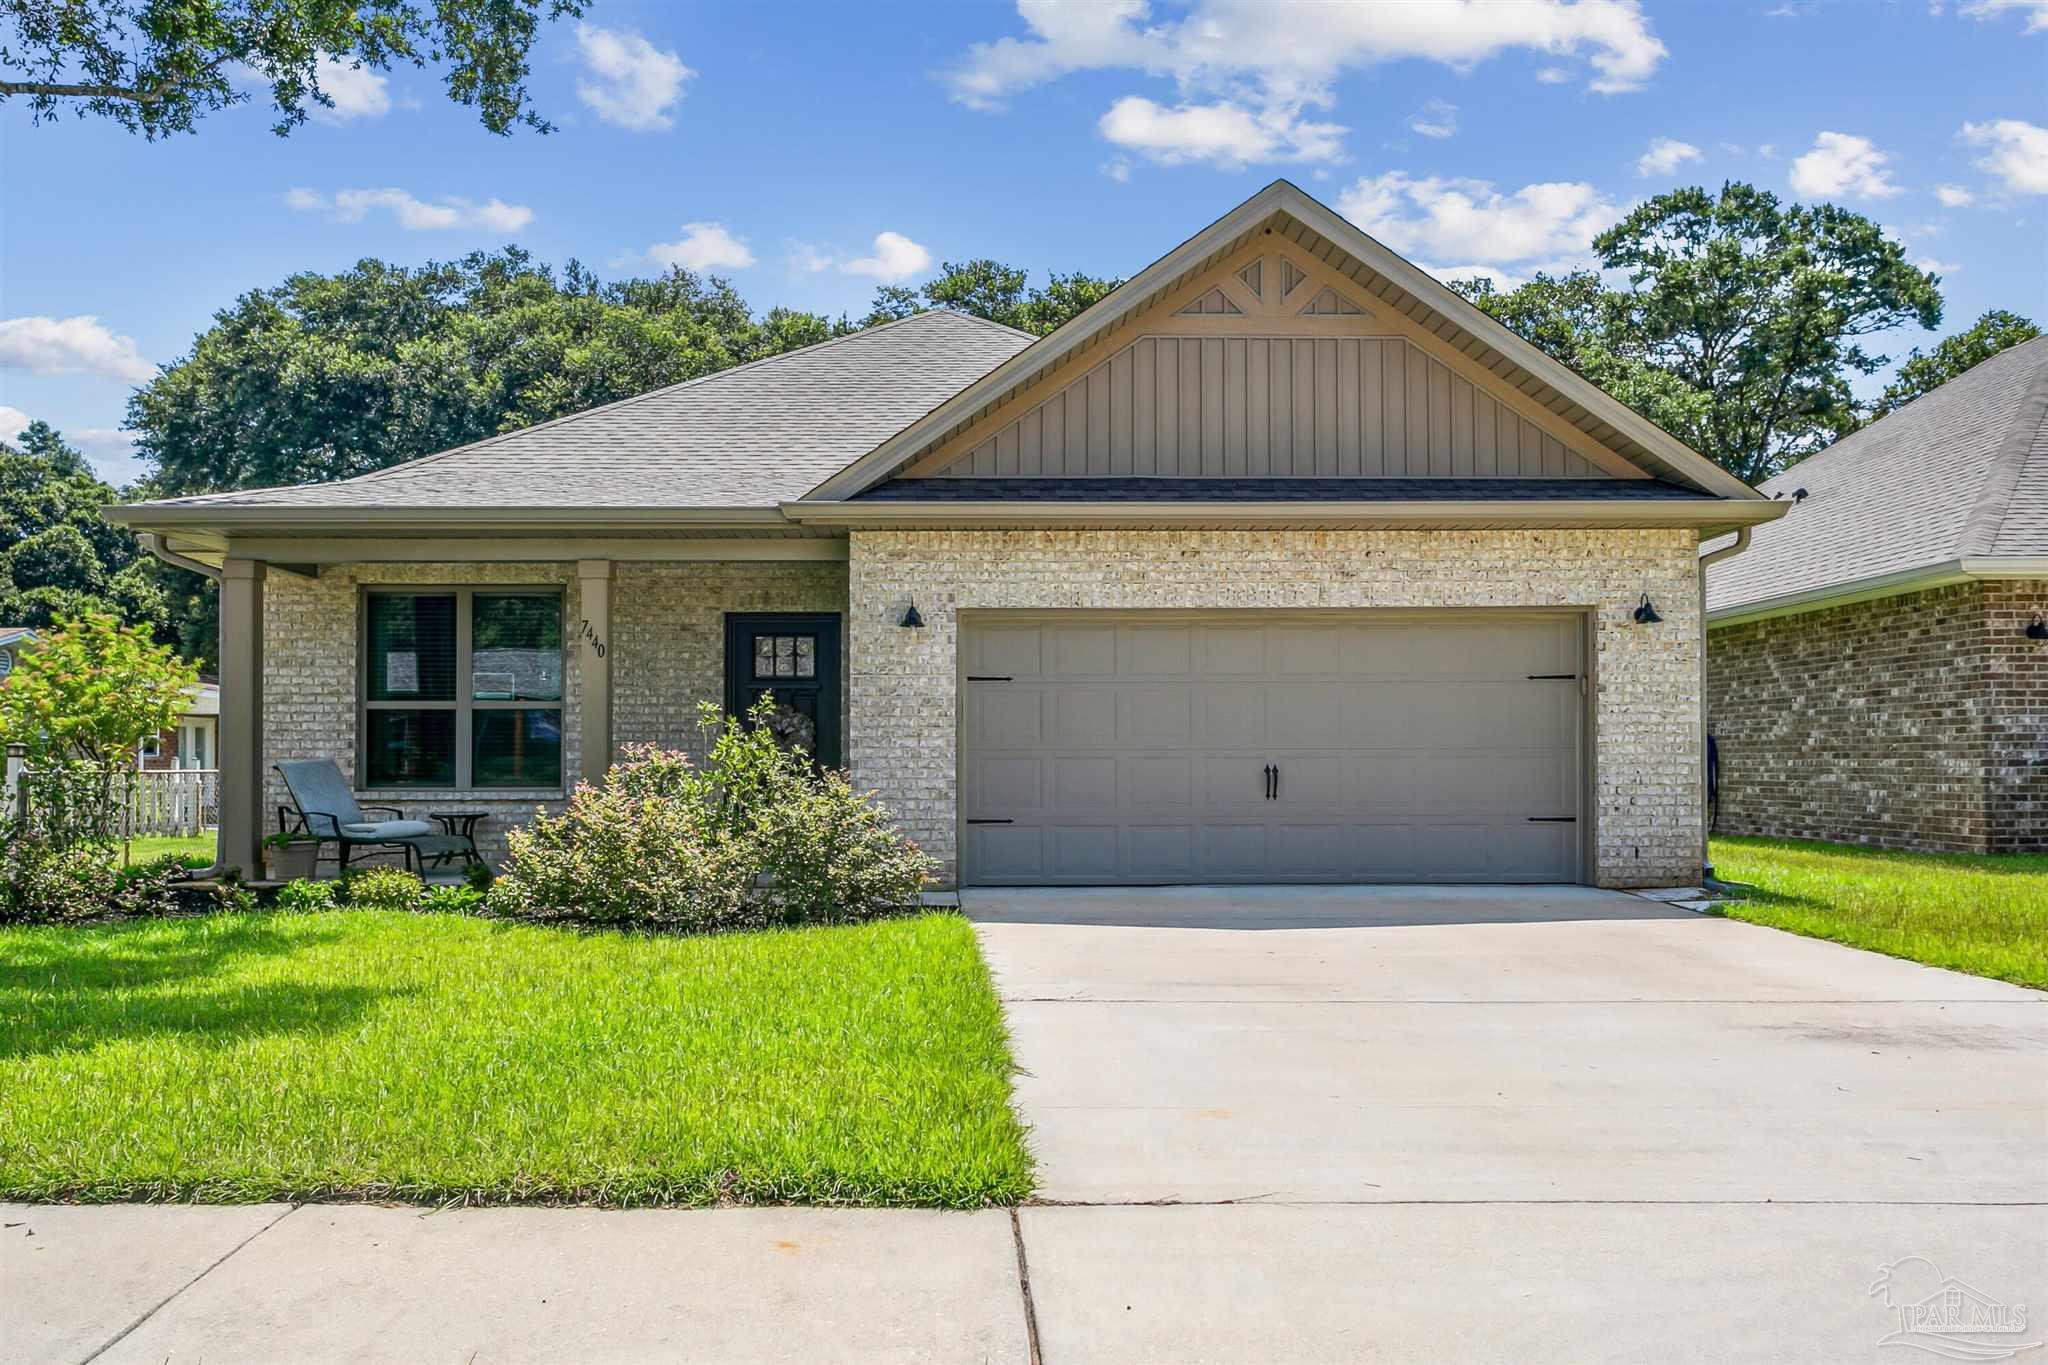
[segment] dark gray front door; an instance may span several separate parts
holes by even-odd
[[[732,715],[746,715],[763,695],[771,695],[776,709],[771,725],[786,744],[809,751],[822,767],[842,767],[840,684],[840,617],[835,614],[732,614],[726,616],[726,710]]]
[[[962,777],[964,880],[980,885],[1255,882],[1565,882],[1580,877],[1582,658],[1580,620],[1569,615],[1277,615],[1253,612],[1158,616],[1080,612],[969,621],[962,636]]]

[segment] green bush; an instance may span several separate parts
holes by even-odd
[[[173,913],[178,907],[171,887],[185,869],[173,854],[125,869],[117,865],[112,847],[93,844],[65,844],[37,833],[22,832],[0,842],[0,923],[67,923],[114,917],[144,917]]]
[[[566,812],[509,833],[509,862],[488,896],[492,911],[525,919],[703,931],[863,920],[916,905],[931,861],[889,825],[887,812],[836,772],[816,773],[805,755],[781,748],[766,723],[773,707],[764,699],[745,725],[725,723],[715,706],[702,707],[700,723],[712,741],[701,769],[680,752],[630,745],[599,787],[579,787]]]
[[[411,872],[393,868],[378,868],[352,874],[343,882],[343,894],[348,904],[354,908],[399,911],[414,911],[420,908],[425,888],[420,878]]]
[[[275,907],[281,911],[302,912],[314,912],[330,910],[336,906],[336,884],[331,882],[303,879],[296,879],[278,888],[275,895]]]
[[[470,885],[454,886],[443,885],[428,888],[419,908],[426,913],[457,914],[476,914],[481,912],[485,901],[484,892]]]

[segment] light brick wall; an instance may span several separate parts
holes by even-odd
[[[2033,611],[2048,612],[2048,584],[1993,580],[1967,583],[1718,628],[1709,635],[1709,715],[1721,758],[1719,833],[1836,841],[1916,850],[1979,853],[2048,850],[2048,646],[2022,634]]]
[[[845,612],[847,571],[842,563],[726,562],[696,563],[616,563],[612,588],[611,662],[614,743],[650,742],[697,752],[696,707],[699,701],[723,702],[725,612]],[[317,580],[273,570],[266,583],[265,760],[332,756],[353,780],[357,756],[358,588],[377,585],[558,584],[566,591],[565,619],[572,625],[579,618],[575,564],[444,564],[330,565]],[[478,841],[487,858],[502,859],[506,829],[529,820],[537,809],[560,810],[580,770],[580,650],[570,648],[564,699],[564,788],[474,795],[445,790],[359,791],[359,801],[398,805],[410,816],[434,809],[476,809],[491,812]],[[288,799],[274,773],[266,774],[265,826],[275,825],[275,807]]]
[[[1699,628],[1695,533],[1690,531],[856,531],[851,536],[849,758],[855,785],[876,790],[911,835],[956,875],[956,614],[963,609],[1582,607],[1596,611],[1598,780],[1594,795],[1596,880],[1602,885],[1670,885],[1691,882],[1699,873]],[[1647,590],[1665,621],[1637,627],[1628,614]],[[896,623],[913,596],[928,628],[908,631]]]
[[[284,759],[333,757],[351,781],[356,781],[358,676],[357,603],[361,586],[558,584],[565,589],[565,620],[572,624],[578,618],[578,594],[573,564],[434,564],[327,565],[316,580],[274,569],[266,577],[264,663],[265,827],[276,828],[276,807],[289,801],[283,785],[268,765]],[[400,806],[410,818],[438,808],[490,811],[479,832],[479,845],[487,858],[503,857],[505,829],[529,819],[537,808],[561,809],[564,793],[557,789],[496,792],[485,798],[444,789],[358,790],[359,802]],[[580,672],[573,649],[563,684],[564,777],[571,785],[578,770]]]
[[[653,743],[701,755],[701,740],[695,710],[700,701],[724,702],[725,615],[729,612],[845,613],[847,602],[847,566],[840,562],[719,562],[616,565],[613,592],[613,730],[616,744]],[[844,729],[844,654],[842,646],[842,733]]]

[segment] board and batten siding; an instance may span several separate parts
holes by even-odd
[[[1401,338],[1148,336],[1137,339],[999,428],[933,477],[1049,476],[1266,477],[1497,477],[1608,478],[1605,471]]]

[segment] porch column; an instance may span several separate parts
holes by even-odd
[[[263,623],[266,565],[263,561],[229,557],[224,561],[220,583],[220,705],[217,766],[220,774],[218,855],[222,863],[239,866],[251,880],[262,875],[264,760],[262,697],[264,648]]]
[[[600,783],[612,760],[612,702],[610,661],[612,564],[609,560],[578,560],[577,568],[581,619],[576,624],[581,687],[580,712],[581,779],[594,784]]]

